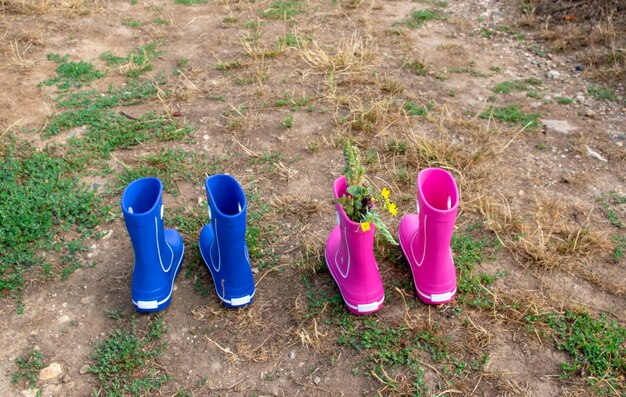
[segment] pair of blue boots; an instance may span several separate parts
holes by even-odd
[[[163,186],[159,178],[143,178],[134,181],[128,185],[122,196],[121,205],[126,225],[134,251],[135,258],[132,282],[132,302],[138,312],[156,312],[164,309],[170,305],[175,278],[183,262],[184,246],[182,238],[177,230],[164,228],[163,217],[164,213],[162,199]],[[218,298],[227,307],[236,308],[248,305],[254,297],[255,289],[245,237],[246,233],[246,197],[240,184],[230,175],[219,174],[207,178],[205,182],[210,223],[204,226],[200,234],[199,247],[201,255],[212,276]]]

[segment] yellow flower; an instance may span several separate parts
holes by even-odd
[[[390,194],[390,192],[387,188],[383,188],[381,192],[381,196],[382,195],[384,199],[388,199]]]
[[[393,216],[397,215],[398,211],[396,204],[392,203],[390,203],[387,208],[388,210]]]
[[[362,222],[360,225],[363,232],[366,232],[370,230],[370,223],[368,222]]]

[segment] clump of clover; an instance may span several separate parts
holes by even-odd
[[[359,149],[350,143],[346,143],[343,150],[344,158],[346,164],[344,172],[348,186],[346,192],[342,197],[337,199],[337,202],[341,204],[349,219],[360,224],[361,229],[364,231],[370,230],[370,223],[374,224],[381,235],[391,244],[397,245],[397,243],[391,234],[388,228],[381,218],[378,209],[381,208],[388,211],[391,215],[395,216],[398,211],[396,204],[392,203],[389,198],[390,192],[387,188],[383,188],[379,193],[365,178],[365,169],[361,162]]]

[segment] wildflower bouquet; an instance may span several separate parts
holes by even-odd
[[[365,174],[365,169],[361,162],[359,149],[350,143],[346,143],[343,152],[346,165],[344,170],[344,174],[348,186],[346,190],[347,194],[336,200],[341,204],[349,219],[360,224],[361,229],[364,231],[370,230],[370,223],[374,223],[377,229],[384,238],[392,244],[397,245],[398,244],[390,233],[388,228],[381,218],[377,210],[379,206],[388,211],[391,215],[395,216],[398,211],[396,204],[392,203],[389,198],[391,192],[385,187],[379,192],[366,181]]]

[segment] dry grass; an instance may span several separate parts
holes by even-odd
[[[558,269],[567,271],[577,268],[585,258],[606,254],[611,247],[610,241],[604,234],[591,229],[590,222],[591,211],[587,213],[584,222],[580,223],[571,220],[569,216],[572,212],[579,210],[554,199],[535,197],[534,207],[522,214],[512,210],[504,196],[497,198],[490,198],[485,192],[476,203],[478,210],[486,219],[486,226],[496,234],[505,247],[507,247],[520,262],[532,268],[548,270]]]
[[[341,39],[334,48],[324,48],[319,45],[317,41],[313,40],[309,42],[302,40],[298,40],[298,47],[301,57],[308,66],[316,72],[326,75],[339,76],[344,75],[359,74],[367,71],[374,67],[373,62],[376,52],[371,40],[356,31],[347,39]]]
[[[28,51],[32,48],[32,44],[29,42],[22,46],[21,47],[17,40],[13,41],[15,42],[10,43],[11,56],[12,64],[18,67],[23,68],[27,68],[34,65],[34,61],[27,58]]]

